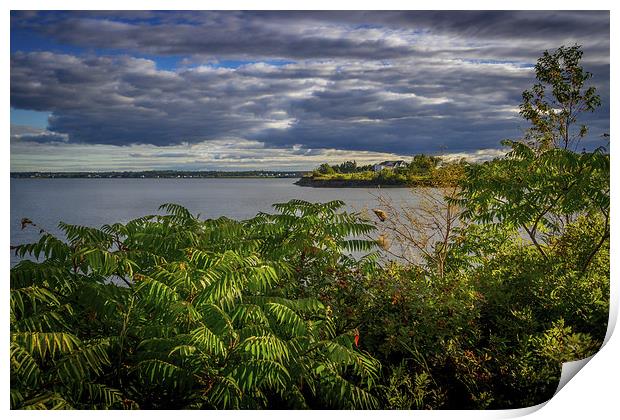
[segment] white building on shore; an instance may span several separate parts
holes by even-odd
[[[395,161],[384,161],[373,166],[373,170],[376,172],[380,171],[384,169],[390,169],[392,170],[397,168],[406,167],[407,163],[403,160],[397,160]]]

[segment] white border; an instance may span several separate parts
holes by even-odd
[[[9,203],[3,207],[4,221],[0,228],[7,252],[10,240],[9,229],[10,189],[9,173],[10,169],[9,128],[10,90],[10,67],[9,54],[10,22],[9,9],[22,10],[168,10],[243,10],[260,9],[283,10],[330,10],[347,9],[370,10],[462,10],[467,9],[504,10],[611,10],[611,40],[617,39],[618,9],[613,1],[530,1],[470,1],[463,3],[452,1],[419,2],[386,0],[372,2],[363,0],[318,0],[292,3],[284,0],[252,1],[229,0],[216,3],[184,0],[167,1],[159,0],[142,1],[96,0],[87,2],[75,0],[52,1],[11,0],[3,2],[5,10],[0,19],[4,34],[3,53],[0,59],[5,72],[2,85],[2,90],[5,106],[1,119],[5,139],[2,143],[2,195]],[[510,418],[530,414],[531,418],[611,418],[618,413],[618,390],[620,344],[616,333],[611,336],[606,344],[577,375],[575,379],[569,381],[548,403],[532,408],[517,410],[479,411],[396,412],[296,411],[242,412],[236,411],[209,413],[186,411],[179,415],[195,417],[215,416],[221,419],[234,419],[247,416],[257,420],[290,417],[313,419],[316,415],[341,418],[378,417],[403,418],[461,418],[465,419]],[[9,410],[9,368],[8,363],[9,333],[8,286],[9,253],[2,254],[4,280],[2,312],[4,345],[0,345],[3,386],[0,396],[4,410]],[[610,326],[615,325],[617,318],[619,290],[616,264],[612,258],[612,296],[610,316]],[[41,413],[13,411],[9,414],[17,418],[47,416],[58,418],[80,418],[85,414],[80,412],[45,412]],[[166,417],[174,413],[158,412],[116,412],[111,415],[126,417]],[[618,250],[615,203],[612,198],[612,215],[611,256]],[[612,77],[610,109],[615,110],[617,103],[617,85]],[[619,170],[612,164],[612,197],[616,197]],[[611,49],[612,76],[617,53],[616,44],[612,40]],[[110,416],[109,412],[88,412],[88,416]],[[611,118],[611,133],[615,133],[616,121]]]

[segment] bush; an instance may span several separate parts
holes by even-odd
[[[378,377],[379,364],[367,353],[355,348],[353,332],[338,329],[330,308],[313,297],[299,298],[297,281],[305,279],[305,267],[330,263],[338,247],[363,246],[344,239],[348,234],[368,229],[347,215],[334,213],[341,203],[319,205],[298,202],[279,205],[280,215],[261,215],[245,224],[226,219],[200,221],[179,205],[165,205],[168,216],[150,216],[98,229],[60,224],[69,239],[67,244],[45,233],[38,243],[18,247],[17,253],[43,259],[39,262],[23,261],[11,269],[11,408],[377,408],[377,399],[370,393]],[[319,236],[310,226],[320,227],[334,236]],[[291,243],[282,254],[282,241]]]

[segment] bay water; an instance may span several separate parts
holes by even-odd
[[[61,221],[71,224],[99,227],[117,222],[125,222],[144,215],[161,213],[157,208],[164,203],[176,203],[184,206],[202,218],[215,218],[223,216],[241,220],[251,218],[259,212],[275,212],[271,204],[297,199],[313,202],[340,200],[345,202],[347,211],[362,211],[377,207],[377,196],[389,197],[395,204],[414,205],[417,199],[409,188],[313,188],[296,186],[293,178],[271,179],[154,179],[150,178],[140,179],[29,179],[13,178],[10,182],[10,235],[11,245],[33,242],[39,238],[39,230],[31,227],[21,229],[21,218],[28,218],[40,228],[62,237],[57,224]],[[11,255],[11,266],[19,260]]]

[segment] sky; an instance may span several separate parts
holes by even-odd
[[[140,11],[130,12],[12,11],[11,16],[11,171],[85,171],[170,169],[187,170],[309,170],[324,162],[337,163],[350,159],[365,164],[390,159],[410,159],[413,154],[424,153],[480,161],[503,155],[500,140],[520,138],[528,125],[517,113],[522,91],[535,84],[534,65],[543,52],[564,45],[582,44],[584,68],[593,73],[592,83],[603,101],[600,109],[582,119],[591,130],[580,146],[590,149],[608,144],[600,135],[609,132],[609,12],[573,11],[332,11],[322,12]]]

